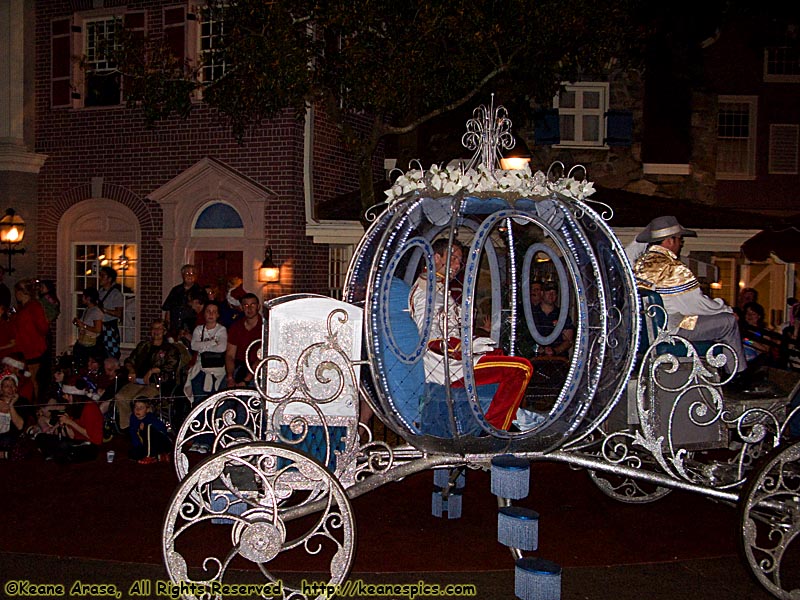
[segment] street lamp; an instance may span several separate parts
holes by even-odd
[[[272,251],[270,246],[265,246],[265,257],[259,269],[259,273],[258,278],[260,282],[269,283],[274,283],[279,281],[280,277],[280,269],[274,262],[272,256]]]
[[[6,272],[10,274],[16,270],[12,266],[12,256],[15,254],[24,254],[26,249],[17,247],[22,241],[24,237],[25,227],[25,223],[23,219],[15,213],[14,209],[8,208],[5,214],[0,221],[0,243],[6,246],[0,250],[8,255],[8,265]]]

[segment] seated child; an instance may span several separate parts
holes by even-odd
[[[138,398],[134,400],[129,429],[131,444],[129,458],[136,460],[141,464],[151,464],[157,462],[169,462],[169,454],[172,449],[172,443],[165,424],[152,412],[152,408],[148,400],[144,398]]]

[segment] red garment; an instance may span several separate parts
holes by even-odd
[[[523,398],[533,371],[532,364],[525,358],[492,354],[482,356],[474,366],[474,377],[476,385],[490,384],[499,384],[498,388],[485,415],[486,420],[498,430],[508,430],[516,415],[517,410]],[[457,388],[464,387],[464,380],[460,379],[451,385]]]
[[[29,399],[34,396],[34,389],[33,380],[29,377],[24,376],[19,373],[15,374],[18,378],[18,392],[19,396]]]
[[[40,357],[47,351],[47,342],[46,337],[49,330],[49,324],[42,306],[38,300],[31,299],[24,305],[20,305],[12,320],[15,334],[15,352],[21,353],[26,361]]]
[[[248,347],[253,341],[261,339],[262,331],[262,317],[258,314],[258,324],[248,331],[244,325],[245,319],[240,319],[234,322],[228,330],[228,344],[235,345],[236,349],[235,361],[246,362],[246,358],[245,353]]]
[[[87,440],[96,445],[101,445],[103,441],[103,416],[97,404],[88,398],[80,397],[76,400],[84,403],[80,416],[75,422],[87,431],[88,436],[84,436],[74,430],[74,440]]]
[[[0,347],[5,346],[14,340],[14,327],[10,320],[0,319]],[[12,346],[4,349],[0,349],[0,359],[13,353],[14,347]]]

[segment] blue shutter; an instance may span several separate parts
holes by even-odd
[[[534,137],[536,145],[552,145],[560,143],[560,129],[558,109],[544,109],[534,112]]]
[[[632,145],[633,131],[633,119],[632,112],[628,110],[610,110],[606,112],[607,122],[607,128],[606,132],[607,136],[604,141],[608,146],[629,147]]]

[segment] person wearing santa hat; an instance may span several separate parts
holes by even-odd
[[[3,366],[2,371],[0,371],[0,378],[5,374],[11,374],[16,377],[18,384],[18,390],[21,396],[30,400],[34,397],[35,389],[31,373],[26,367],[24,360],[20,354],[14,354],[3,358],[1,362]]]

